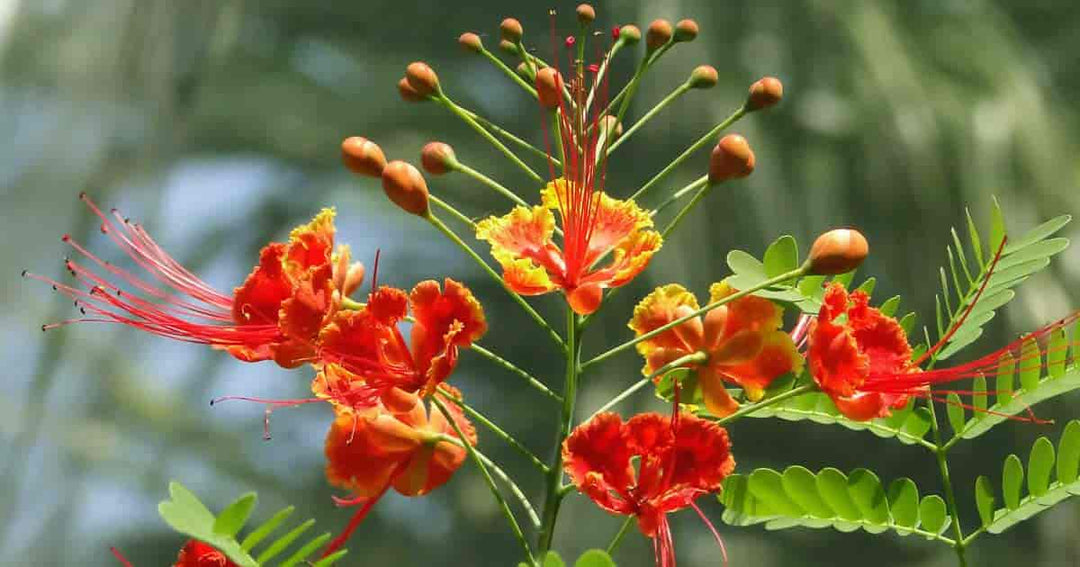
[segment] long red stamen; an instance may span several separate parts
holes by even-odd
[[[109,547],[110,551],[123,567],[134,567],[121,553],[116,547]]]
[[[728,563],[728,556],[725,545],[719,533],[715,527],[695,502],[691,502],[690,506],[692,507],[709,530],[718,544],[720,548],[723,560],[725,567]]]
[[[221,396],[211,400],[209,405],[213,406],[224,401],[243,401],[259,403],[267,405],[264,411],[264,440],[270,440],[270,417],[274,409],[293,407],[305,404],[322,402],[327,401],[319,398],[292,399],[280,400],[241,396]]]
[[[343,546],[359,526],[373,507],[385,494],[400,474],[405,471],[412,458],[403,461],[395,467],[385,485],[380,489],[378,493],[366,500],[361,508],[352,517],[344,530],[327,545],[321,557],[327,557]]]

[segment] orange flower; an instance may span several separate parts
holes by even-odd
[[[765,388],[775,379],[790,372],[800,373],[803,363],[789,334],[781,330],[783,309],[767,299],[753,296],[746,296],[709,311],[704,319],[694,318],[656,336],[638,343],[636,348],[646,361],[643,372],[647,376],[679,358],[701,352],[708,357],[704,362],[692,365],[707,409],[716,416],[727,416],[738,408],[738,404],[727,392],[724,382],[737,384],[744,389],[749,399],[756,401],[763,396]],[[698,310],[699,306],[695,296],[677,283],[657,288],[636,306],[629,326],[639,337]],[[709,304],[736,293],[725,281],[711,285]]]
[[[477,225],[477,238],[491,243],[493,255],[503,268],[505,281],[513,290],[523,295],[538,295],[561,289],[565,293],[572,308],[579,314],[588,314],[598,308],[601,290],[625,285],[644,269],[661,244],[661,236],[653,230],[651,216],[630,200],[619,200],[564,178],[547,183],[541,194],[541,205],[530,208],[518,206],[505,216],[485,219]],[[558,211],[564,233],[561,249],[554,241],[555,217],[554,211]],[[597,266],[610,253],[612,259],[603,266]]]
[[[426,396],[434,392],[436,387],[447,379],[455,367],[459,348],[469,346],[486,332],[487,326],[483,310],[469,289],[448,277],[441,289],[437,281],[430,280],[418,283],[408,295],[402,290],[384,286],[371,293],[367,304],[360,309],[338,311],[320,334],[320,356],[324,361],[338,365],[347,373],[356,375],[360,380],[348,380],[348,388],[328,389],[323,392],[340,404],[355,407],[371,406],[375,401],[397,390]],[[397,326],[411,311],[414,321],[408,342]],[[340,381],[340,377],[331,375],[328,382]],[[321,380],[326,381],[328,373],[324,370]],[[331,367],[330,374],[341,374]]]
[[[808,357],[813,378],[821,389],[830,396],[842,414],[851,419],[862,421],[890,415],[890,408],[903,408],[908,402],[908,394],[901,392],[866,391],[864,387],[871,376],[890,377],[918,372],[919,368],[912,363],[912,351],[905,332],[894,318],[886,316],[868,305],[869,296],[860,290],[849,294],[842,285],[834,283],[828,287],[816,321],[810,326]]]
[[[174,567],[236,567],[236,564],[228,559],[225,555],[210,545],[193,539],[188,541],[182,549],[178,557]]]
[[[701,495],[720,492],[723,480],[735,469],[727,431],[715,423],[687,414],[680,415],[673,425],[671,417],[654,413],[638,415],[625,422],[615,413],[601,413],[575,429],[563,444],[564,469],[576,488],[609,513],[635,516],[641,533],[653,540],[658,565],[674,565],[674,552],[667,514],[694,505],[693,501]]]
[[[115,211],[106,216],[84,193],[81,198],[102,223],[101,230],[151,278],[140,275],[106,262],[66,235],[63,240],[87,260],[85,264],[69,259],[65,265],[81,286],[68,285],[40,276],[25,274],[51,284],[78,304],[85,317],[42,327],[47,329],[79,321],[121,323],[161,336],[223,348],[243,361],[272,360],[285,367],[295,367],[311,359],[320,328],[339,307],[341,299],[356,289],[364,277],[361,264],[350,264],[349,248],[341,245],[334,251],[333,209],[325,209],[308,224],[293,230],[288,243],[272,243],[263,248],[258,265],[231,297],[213,289],[169,256],[139,224],[132,223]]]

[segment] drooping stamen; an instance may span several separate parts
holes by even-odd
[[[412,459],[410,458],[404,460],[394,468],[385,484],[376,494],[365,501],[362,506],[353,516],[343,531],[329,543],[322,553],[321,557],[327,557],[343,546],[359,526],[373,507],[385,494],[397,478],[401,474],[406,470]],[[357,503],[361,500],[357,498]]]
[[[123,567],[134,567],[121,553],[116,547],[109,547],[110,551]]]
[[[283,408],[294,407],[300,405],[311,403],[325,402],[325,399],[313,398],[277,400],[244,396],[221,396],[210,400],[210,405],[213,406],[224,401],[243,401],[264,404],[266,407],[264,411],[264,440],[268,441],[271,440],[270,429],[270,417],[273,410]]]
[[[723,565],[728,565],[728,556],[725,545],[718,531],[715,527],[694,501],[690,505],[698,515],[712,534],[720,548],[723,560]]]

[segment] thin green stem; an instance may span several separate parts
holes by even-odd
[[[817,386],[813,384],[807,384],[766,399],[754,404],[746,405],[729,415],[715,420],[718,424],[725,425],[760,410],[792,398],[817,391]]]
[[[433,99],[442,104],[479,134],[499,151],[508,159],[535,181],[539,183],[543,183],[543,178],[527,165],[520,158],[501,142],[470,115],[470,113],[455,103],[444,94],[439,98]]]
[[[694,196],[677,214],[668,224],[661,233],[661,237],[666,240],[670,234],[681,222],[688,214],[709,192],[714,185],[708,182],[707,176],[704,176],[705,183],[699,188]]]
[[[650,212],[650,216],[655,216],[666,208],[680,199],[688,193],[703,188],[708,182],[708,175],[704,175],[680,189],[674,192],[663,202]]]
[[[439,219],[433,215],[428,215],[427,220],[448,238],[456,244],[481,267],[488,276],[495,280],[528,315],[543,329],[547,331],[552,340],[562,349],[566,350],[566,344],[558,334],[538,312],[521,297],[521,295],[511,289],[501,277],[466,243]]]
[[[955,542],[953,546],[956,553],[960,567],[967,567],[967,563],[965,551],[965,542],[954,491],[950,476],[947,459],[947,453],[943,446],[941,435],[933,402],[929,400],[927,404],[930,414],[931,431],[937,448],[934,452],[938,465],[946,498],[949,513],[952,519]]]
[[[747,112],[746,107],[741,107],[719,124],[701,137],[684,151],[674,160],[652,178],[636,192],[631,197],[631,199],[636,199],[658,183],[673,171],[693,154],[700,149],[710,144],[719,133],[729,127],[743,117]]]
[[[484,463],[510,490],[519,501],[526,512],[534,529],[539,529],[540,524],[538,516],[534,508],[522,490],[503,469],[483,453],[477,449],[476,454]],[[442,434],[439,438],[444,441],[458,446],[464,448],[465,444],[458,439],[448,435]]]
[[[429,193],[429,200],[441,209],[445,211],[462,223],[470,227],[475,233],[476,225],[474,221],[451,205],[438,197]]]
[[[614,44],[607,56],[603,58],[589,94],[585,106],[586,115],[592,107],[598,87],[603,83],[604,78],[608,71],[610,62],[622,48],[626,44],[621,36]]]
[[[463,410],[470,418],[484,426],[527,459],[534,466],[544,474],[548,473],[548,467],[533,453],[511,435],[485,416],[467,404],[461,399],[451,396],[440,390],[443,395]]]
[[[485,118],[474,112],[464,108],[460,109],[487,129],[503,137],[540,158],[546,161],[549,157],[545,151],[532,145],[532,144],[493,123],[491,120]],[[558,159],[551,158],[557,165],[562,165]]]
[[[546,481],[545,497],[543,509],[542,523],[538,540],[538,549],[541,557],[545,555],[551,546],[556,521],[560,504],[566,493],[562,484],[562,444],[572,429],[579,374],[581,370],[580,359],[580,339],[578,335],[580,328],[580,322],[572,310],[567,307],[567,338],[566,377],[563,395],[563,404],[560,417],[560,426],[555,441],[554,454]]]
[[[431,396],[432,400],[457,434],[467,452],[477,465],[488,487],[507,520],[514,534],[530,563],[536,563],[530,546],[522,530],[506,500],[497,487],[483,459],[481,459],[477,450],[469,443],[464,441],[466,438],[455,420],[438,396]]]
[[[615,105],[620,103],[624,98],[631,94],[630,89],[636,79],[638,78],[668,50],[673,46],[673,42],[669,42],[652,54],[647,54],[643,57],[630,80],[620,91],[615,97],[610,100],[602,115],[610,114]]]
[[[622,524],[619,530],[606,548],[607,555],[612,555],[617,549],[625,535],[629,530],[632,525],[635,516],[628,516]]]
[[[450,166],[454,170],[463,173],[477,180],[518,205],[527,207],[529,206],[526,201],[515,194],[509,189],[487,176],[463,163],[457,161]]]
[[[512,373],[524,379],[528,385],[535,389],[547,397],[561,404],[562,402],[562,397],[552,391],[539,380],[518,366],[474,342],[468,349],[484,357]]]
[[[665,108],[691,89],[689,82],[685,82],[677,87],[660,101],[628,129],[608,148],[607,153],[612,153],[634,134],[638,130]]]
[[[632,395],[636,392],[644,387],[656,378],[687,364],[702,363],[708,359],[708,354],[701,352],[695,352],[672,361],[658,369],[629,387],[606,403],[592,414],[590,419],[598,414],[608,410]]]
[[[631,348],[638,343],[652,338],[683,323],[728,303],[761,290],[805,275],[809,267],[805,265],[796,269],[774,277],[709,304],[685,316],[679,318],[654,330],[636,337],[606,351],[581,364],[583,369],[605,360],[627,349]]]
[[[488,60],[516,83],[532,97],[537,98],[537,93],[534,87],[530,85],[513,69],[512,69],[494,54],[482,47],[480,53],[485,56]],[[535,76],[535,72],[531,73]]]

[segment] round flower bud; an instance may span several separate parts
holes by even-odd
[[[612,140],[616,139],[622,135],[623,129],[621,122],[618,122],[616,117],[611,115],[604,115],[600,120],[601,130],[606,136],[610,136]]]
[[[421,173],[412,165],[404,161],[396,160],[387,164],[382,173],[382,184],[385,192],[392,202],[407,212],[425,218],[429,212],[429,192],[425,181]]]
[[[676,23],[674,37],[674,42],[686,42],[693,41],[697,36],[699,32],[699,27],[695,20],[689,19],[684,19]]]
[[[718,72],[714,67],[707,65],[702,65],[695,68],[692,72],[688,83],[691,88],[700,89],[708,89],[714,87],[718,82]]]
[[[382,149],[375,143],[363,137],[353,136],[345,139],[341,146],[343,162],[351,171],[357,174],[373,177],[380,177],[387,163]]]
[[[595,19],[596,15],[595,10],[591,5],[584,3],[577,5],[576,12],[579,23],[583,25],[591,24]]]
[[[402,99],[408,102],[421,102],[427,99],[426,97],[419,94],[408,82],[407,78],[403,77],[399,81],[397,85],[399,93]]]
[[[780,102],[783,96],[783,86],[780,80],[774,77],[764,77],[751,85],[745,106],[748,111],[754,111],[770,107]]]
[[[542,106],[550,110],[558,108],[562,94],[562,78],[554,68],[550,67],[546,67],[537,71],[535,82],[539,101]]]
[[[439,83],[437,75],[431,67],[425,63],[421,62],[414,62],[409,64],[406,70],[406,78],[410,86],[419,94],[424,97],[439,92]]]
[[[451,146],[445,143],[436,141],[432,141],[425,145],[421,152],[421,163],[425,171],[434,175],[441,175],[456,168],[457,162],[454,151]]]
[[[479,53],[483,50],[483,45],[480,36],[472,32],[467,32],[458,37],[458,43],[465,49],[472,52]]]
[[[745,138],[737,134],[729,134],[722,138],[711,154],[709,166],[709,182],[713,184],[748,176],[755,168],[755,156]]]
[[[527,64],[523,61],[516,66],[515,70],[518,75],[524,79],[529,80],[532,78],[529,73],[529,69]]]
[[[809,273],[816,275],[833,275],[845,273],[855,269],[864,261],[868,254],[868,243],[866,239],[859,231],[852,229],[835,229],[824,233],[815,240],[811,248],[808,261]]]
[[[515,43],[520,42],[523,36],[523,29],[521,24],[516,18],[505,18],[500,25],[500,31],[502,39]]]
[[[672,25],[668,20],[662,19],[657,19],[652,22],[647,29],[646,34],[646,44],[648,51],[653,51],[668,43],[672,37],[673,33],[673,29]]]
[[[632,45],[637,43],[641,38],[641,33],[639,28],[633,25],[623,25],[619,30],[619,39],[622,39],[626,45]]]
[[[517,45],[513,42],[504,39],[499,41],[499,49],[508,54],[512,55],[516,55],[518,52]]]

